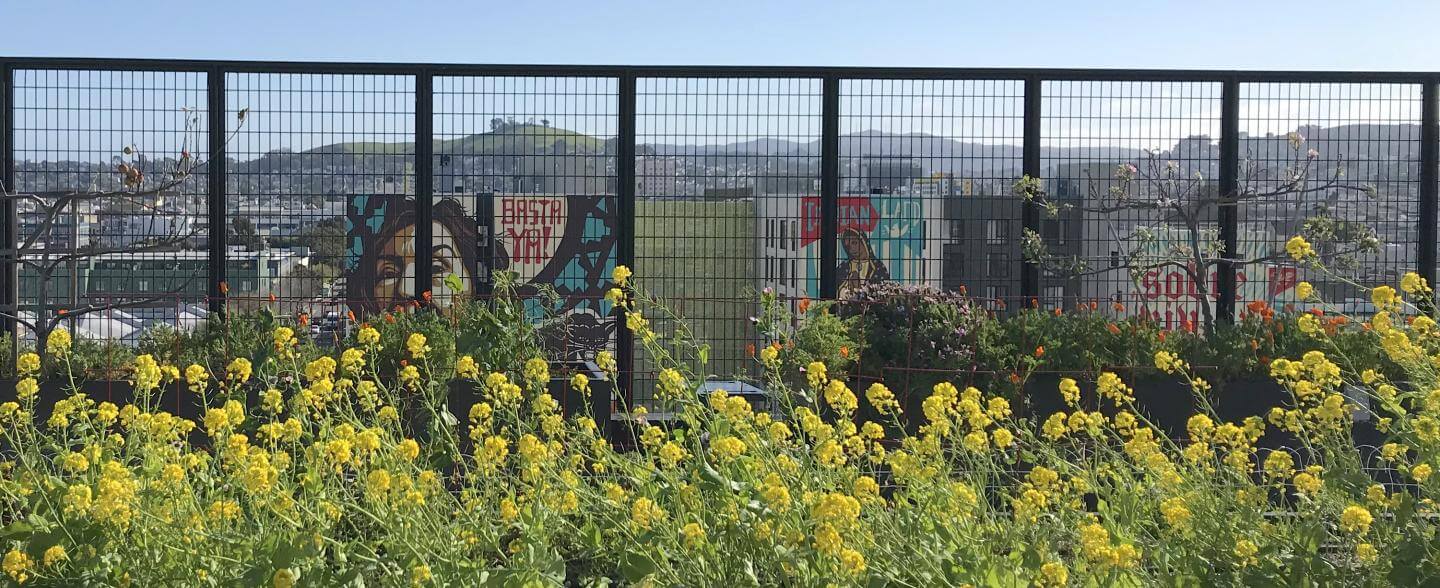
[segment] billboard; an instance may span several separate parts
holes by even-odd
[[[609,319],[610,305],[603,298],[616,256],[614,198],[600,195],[483,194],[436,197],[432,210],[432,282],[428,287],[437,306],[447,307],[452,301],[481,293],[492,269],[514,271],[518,293],[524,297],[532,318],[552,313],[564,319],[552,335],[568,354],[587,355],[610,344],[616,325]],[[415,214],[413,198],[401,195],[356,195],[350,198],[346,213],[345,291],[349,306],[357,315],[366,316],[407,303],[415,297]],[[558,296],[554,307],[548,307],[541,292],[551,288]],[[494,235],[493,243],[483,236]]]

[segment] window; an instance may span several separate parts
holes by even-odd
[[[950,239],[957,240],[963,237],[964,233],[964,222],[960,220],[950,220],[949,225]]]
[[[795,259],[790,259],[790,271],[791,279],[790,286],[793,287],[797,286],[798,278],[797,263]]]
[[[779,249],[785,249],[787,245],[787,224],[783,221],[779,221],[779,229],[780,227],[779,236]]]
[[[988,285],[985,290],[985,295],[987,299],[996,300],[1007,300],[1009,296],[1008,287],[1001,285]]]
[[[986,222],[986,228],[987,242],[991,244],[1003,244],[1009,240],[1009,221],[1000,219],[988,219]]]
[[[790,221],[791,229],[790,231],[793,241],[791,245],[791,250],[798,250],[799,248],[800,234],[798,221]],[[792,276],[794,274],[792,266]]]
[[[1005,278],[1009,277],[1010,269],[1010,263],[1007,255],[1001,252],[990,252],[986,254],[986,273],[987,277],[996,278]]]
[[[1120,265],[1120,256],[1118,250],[1110,250],[1110,268],[1118,268]]]
[[[1065,286],[1059,285],[1051,285],[1045,287],[1042,293],[1045,303],[1049,305],[1057,305],[1063,307],[1066,294]]]
[[[778,282],[778,284],[782,286],[786,284],[788,277],[787,267],[783,260],[779,260],[780,272],[780,276]]]

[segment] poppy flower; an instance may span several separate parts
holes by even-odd
[[[754,343],[748,343],[745,347],[745,352],[748,357],[755,357],[756,352],[756,348]]]
[[[1045,353],[1045,349],[1043,345],[1036,347],[1033,353],[1034,357],[1038,358],[1042,357]]]
[[[811,305],[811,300],[807,297],[800,299],[798,306],[798,311],[802,314],[807,313]]]
[[[229,289],[227,281],[219,281],[218,288],[219,292],[223,295],[228,295]]]
[[[1107,330],[1113,335],[1118,335],[1121,333],[1121,329],[1114,323],[1107,323]]]

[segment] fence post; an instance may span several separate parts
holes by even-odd
[[[0,310],[19,315],[19,254],[15,249],[18,243],[18,218],[15,200],[6,198],[0,205],[0,247],[7,251],[7,256],[12,260],[0,270]],[[5,192],[13,192],[19,189],[15,184],[16,170],[14,135],[15,131],[14,70],[9,63],[0,61],[0,184]],[[19,323],[12,319],[0,319],[0,330],[12,338],[11,355],[11,366],[18,359],[20,334]]]
[[[1233,324],[1237,294],[1236,269],[1233,262],[1238,252],[1238,203],[1235,199],[1239,189],[1239,81],[1231,77],[1222,83],[1219,152],[1218,218],[1221,262],[1217,265],[1218,289],[1215,317],[1220,324]]]
[[[1042,92],[1042,79],[1033,76],[1025,78],[1024,87],[1022,164],[1022,175],[1038,179],[1042,175],[1041,166],[1041,126],[1043,97]],[[1020,278],[1020,304],[1022,308],[1025,304],[1038,299],[1040,288],[1040,269],[1038,265],[1024,258],[1022,252]],[[1040,213],[1038,203],[1027,201],[1022,206],[1021,215],[1022,229],[1039,233],[1040,227]]]
[[[633,267],[635,262],[636,179],[635,174],[636,127],[637,108],[636,99],[636,76],[632,71],[619,75],[617,92],[618,108],[616,158],[615,167],[616,171],[617,253],[616,264]],[[634,396],[633,381],[636,368],[633,336],[627,325],[622,310],[612,309],[616,322],[616,357],[619,381],[615,383],[625,400],[626,407],[633,406]],[[608,427],[608,423],[599,423],[602,428]]]
[[[210,313],[221,314],[225,313],[227,288],[222,286],[227,279],[228,230],[226,198],[227,184],[227,165],[226,140],[229,120],[226,106],[225,69],[213,68],[207,71],[207,131],[208,147],[207,172],[208,190],[207,197],[209,232],[209,264],[210,272],[207,295]]]
[[[415,284],[414,295],[419,298],[432,289],[433,247],[433,206],[434,202],[433,185],[434,144],[433,137],[433,73],[428,69],[421,69],[415,73],[414,95],[415,127],[415,243]]]
[[[1420,136],[1421,144],[1420,148],[1421,164],[1420,174],[1419,233],[1420,248],[1418,258],[1419,265],[1418,274],[1423,277],[1433,286],[1436,279],[1437,224],[1440,220],[1437,216],[1437,181],[1440,177],[1440,140],[1440,102],[1440,83],[1435,78],[1424,82],[1422,93],[1422,124]]]
[[[819,229],[820,247],[820,275],[819,298],[834,298],[838,296],[838,257],[837,244],[839,205],[839,93],[840,81],[838,77],[832,75],[822,78],[822,100],[820,225]]]

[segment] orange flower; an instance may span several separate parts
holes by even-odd
[[[218,285],[218,289],[222,295],[228,295],[229,289],[227,281],[220,281]]]
[[[798,304],[798,311],[802,314],[807,313],[811,305],[811,300],[807,297],[802,297]]]
[[[1061,316],[1062,312],[1061,308],[1058,307],[1053,310],[1053,315],[1057,317]]]
[[[1098,301],[1094,301],[1092,300],[1090,304],[1090,310],[1093,312],[1098,310]]]
[[[391,323],[392,325],[395,321],[395,318],[393,314],[387,313],[384,316],[384,317],[387,323]]]
[[[399,363],[403,367],[408,366],[408,360],[402,358]]]
[[[57,310],[59,316],[66,316],[69,312],[67,309],[61,308]]]
[[[1252,350],[1253,351],[1258,350],[1259,344],[1258,340],[1252,339],[1250,341],[1250,346]]]
[[[268,301],[271,303],[275,303],[277,300],[277,296],[272,292],[268,294]]]
[[[1260,300],[1249,302],[1246,307],[1251,313],[1260,314],[1266,307],[1266,303]]]
[[[756,348],[754,343],[748,343],[745,348],[746,354],[749,357],[755,357],[756,353]]]
[[[967,289],[965,285],[960,285],[957,290],[960,295],[963,296],[967,295],[968,290]]]
[[[429,290],[423,291],[421,297],[426,303],[430,303],[432,300],[432,292]]]
[[[353,310],[349,310],[346,315],[349,321],[353,323],[353,322],[357,322],[356,316]]]
[[[849,358],[850,352],[848,346],[840,346],[839,352],[842,358]]]
[[[1194,323],[1188,319],[1182,319],[1181,324],[1181,329],[1188,333],[1193,333],[1195,329]]]
[[[1004,300],[996,298],[995,301],[998,309],[1003,311],[1006,307],[1006,304]]]
[[[1320,317],[1324,315],[1324,310],[1317,308],[1312,308],[1307,311],[1311,314],[1317,317]]]
[[[1039,358],[1044,356],[1045,350],[1044,346],[1041,345],[1036,347],[1033,353],[1035,358]]]
[[[1038,309],[1040,305],[1037,297],[1032,297],[1031,302],[1031,307],[1034,308]]]
[[[1167,335],[1166,331],[1159,331],[1158,334],[1158,341],[1162,343],[1166,341]]]
[[[297,316],[298,323],[302,326],[308,326],[309,322],[309,317],[307,313],[302,312]]]
[[[1115,302],[1112,306],[1113,310],[1118,313],[1122,313],[1126,310],[1123,304],[1119,302]]]
[[[1017,373],[1012,372],[1008,377],[1009,381],[1013,384],[1019,384],[1021,379]]]
[[[1107,323],[1107,330],[1113,335],[1118,335],[1121,333],[1121,329],[1114,323]]]

